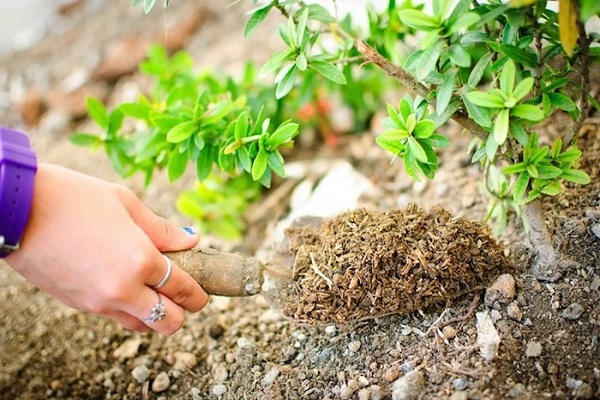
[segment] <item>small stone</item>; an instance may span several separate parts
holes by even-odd
[[[527,390],[525,385],[521,383],[516,383],[510,390],[508,393],[509,397],[520,399],[524,397]]]
[[[241,337],[237,339],[237,343],[238,347],[243,348],[241,349],[253,347],[252,346],[252,343],[246,338],[245,337]]]
[[[508,305],[507,310],[507,315],[513,320],[517,321],[521,321],[523,317],[523,313],[520,308],[517,302],[513,301]]]
[[[224,385],[215,385],[214,387],[213,385],[212,391],[213,395],[220,397],[220,396],[224,395],[227,391],[227,387]]]
[[[197,364],[197,359],[195,355],[191,353],[183,352],[176,352],[174,355],[175,363],[174,361],[173,369],[179,371],[183,371],[195,367]]]
[[[358,398],[360,400],[370,400],[371,396],[371,392],[370,388],[364,388],[360,390],[359,389]]]
[[[354,379],[349,379],[351,380],[348,380],[347,386],[353,390],[355,393],[361,386],[360,382]]]
[[[348,347],[350,351],[355,353],[358,352],[361,346],[361,342],[359,341],[353,341],[348,344]]]
[[[450,400],[468,400],[469,398],[468,392],[460,391],[456,391],[458,392],[454,392],[450,397]]]
[[[217,340],[221,338],[225,332],[225,328],[222,325],[218,324],[214,324],[209,327],[208,331],[208,335],[213,339]]]
[[[164,391],[168,389],[170,385],[170,379],[167,373],[166,372],[162,372],[157,375],[152,384],[152,388],[151,388],[154,393],[159,393]]]
[[[509,274],[501,274],[496,280],[491,287],[486,290],[485,297],[485,305],[489,307],[493,307],[494,303],[497,302],[504,304],[509,303],[514,298],[516,291],[516,287],[515,280],[513,276]]]
[[[143,383],[148,380],[148,379],[150,375],[150,371],[146,365],[142,364],[134,368],[131,373],[133,378],[139,383]]]
[[[461,391],[465,390],[468,387],[469,383],[467,379],[463,378],[457,378],[452,381],[452,383],[456,390]]]
[[[454,338],[456,336],[456,332],[455,328],[449,325],[447,325],[442,329],[442,333],[445,338],[449,340]]]
[[[571,303],[567,308],[563,310],[562,315],[565,319],[572,320],[576,320],[580,318],[584,310],[582,306],[578,303]]]
[[[594,391],[591,385],[587,383],[582,383],[582,384],[579,388],[575,390],[573,394],[576,399],[591,399],[596,398],[594,392]]]
[[[265,375],[262,380],[262,385],[265,387],[271,386],[273,384],[275,380],[278,376],[280,372],[278,368],[276,367],[272,367]]]
[[[572,390],[576,390],[580,388],[583,384],[583,381],[575,379],[569,376],[567,376],[566,379],[566,387]]]
[[[389,368],[384,372],[383,376],[384,380],[388,382],[392,382],[396,380],[398,378],[399,374],[399,370],[396,366]]]
[[[132,338],[134,339],[129,339],[124,342],[113,352],[113,356],[120,361],[124,361],[131,358],[135,357],[138,353],[141,342],[141,338]]]
[[[412,188],[415,193],[419,194],[423,192],[427,187],[427,181],[423,181],[415,181],[413,184]]]
[[[596,236],[596,238],[600,239],[600,223],[595,223],[593,224],[592,224],[590,228],[591,228],[592,233]]]
[[[590,286],[590,290],[595,291],[597,291],[599,288],[600,290],[600,276],[595,276]]]
[[[329,335],[334,335],[336,333],[337,329],[335,325],[330,325],[325,328],[325,333]]]
[[[526,349],[526,356],[529,357],[538,357],[541,355],[542,351],[542,346],[540,342],[536,341],[531,341],[527,344]]]
[[[377,385],[372,385],[369,387],[370,391],[370,400],[382,400],[383,398],[383,393],[381,387]]]
[[[417,399],[420,395],[424,386],[424,376],[422,372],[418,370],[414,370],[395,381],[392,386],[392,400],[408,400]]]
[[[500,337],[487,311],[476,313],[477,344],[479,347],[481,356],[488,362],[491,362],[497,355],[500,342]]]
[[[192,400],[202,400],[202,393],[200,389],[196,387],[192,387],[191,392]]]
[[[221,364],[217,364],[213,370],[212,375],[213,373],[213,378],[215,382],[220,384],[225,382],[225,381],[228,377],[228,371],[225,365]]]
[[[354,393],[354,390],[353,390],[345,384],[343,384],[340,389],[340,392],[339,392],[341,400],[350,400]]]

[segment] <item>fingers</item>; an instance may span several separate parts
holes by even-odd
[[[171,336],[180,329],[184,322],[185,313],[183,308],[172,301],[167,297],[160,294],[150,289],[144,291],[143,307],[134,311],[134,315],[144,324],[148,327],[164,335]]]
[[[122,201],[134,222],[143,230],[157,248],[163,252],[185,250],[193,247],[199,242],[199,235],[195,230],[189,229],[180,229],[175,227],[171,224],[148,209],[132,191],[121,188],[120,195]]]
[[[192,277],[179,267],[173,264],[166,256],[162,256],[158,265],[150,275],[146,284],[165,296],[186,310],[192,312],[198,312],[208,303],[208,295],[196,281]],[[166,282],[163,281],[168,272],[169,264],[171,265],[171,273]],[[159,288],[155,288],[155,284],[162,282],[165,283]]]

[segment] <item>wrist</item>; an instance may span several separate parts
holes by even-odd
[[[11,129],[0,127],[0,258],[6,257],[11,252],[17,249],[25,230],[31,209],[35,176],[37,168],[37,158],[30,145],[29,138],[23,133]]]

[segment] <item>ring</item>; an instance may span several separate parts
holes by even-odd
[[[144,322],[149,322],[153,323],[158,321],[162,319],[166,316],[166,311],[162,299],[157,291],[158,301],[155,305],[154,305],[148,318],[143,319]]]
[[[173,268],[173,264],[171,260],[167,257],[163,255],[163,256],[167,262],[167,270],[164,277],[163,278],[159,283],[151,287],[156,290],[165,286],[170,277],[172,273]]]

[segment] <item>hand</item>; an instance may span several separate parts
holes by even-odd
[[[154,330],[167,335],[175,333],[184,323],[184,309],[195,313],[206,305],[208,297],[199,284],[178,266],[174,266],[172,274],[166,285],[157,290],[151,289],[166,275],[167,263],[161,252],[184,250],[196,246],[199,236],[174,227],[147,209],[133,192],[122,186],[110,183],[54,165],[40,164],[37,172],[31,214],[19,248],[5,259],[18,272],[35,285],[72,307],[112,318],[127,328],[138,331]],[[166,316],[155,322],[146,321],[158,300],[157,291],[164,304]]]

